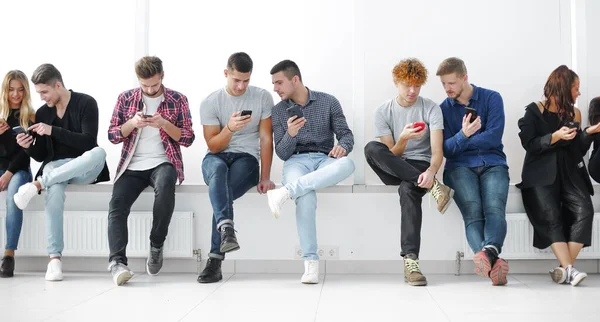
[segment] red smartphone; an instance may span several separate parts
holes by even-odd
[[[417,129],[417,132],[419,132],[425,129],[425,122],[414,122],[413,124],[413,128]]]

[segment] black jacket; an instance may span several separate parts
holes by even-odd
[[[516,186],[521,189],[539,186],[551,185],[555,181],[557,174],[557,148],[567,147],[577,162],[583,166],[579,168],[591,196],[594,192],[583,158],[587,152],[592,142],[593,136],[589,135],[584,131],[578,130],[576,137],[572,140],[568,141],[561,140],[551,145],[552,133],[557,129],[552,129],[545,120],[536,103],[531,103],[526,108],[525,116],[518,121],[518,125],[520,129],[519,135],[522,145],[526,151],[522,172],[522,182]]]
[[[63,144],[68,145],[79,151],[81,155],[97,146],[98,120],[98,107],[94,98],[86,94],[71,92],[71,97],[64,116],[63,115],[64,128],[53,126],[51,136],[36,136],[34,144],[29,147],[26,151],[31,157],[42,164],[35,178],[41,175],[46,164],[54,159],[54,154],[53,139],[60,141]],[[57,116],[56,112],[56,108],[50,108],[45,104],[37,110],[36,115],[35,122],[51,125]],[[94,183],[111,180],[106,162],[104,167]]]

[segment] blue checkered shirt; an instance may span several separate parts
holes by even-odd
[[[311,90],[307,88],[309,93],[308,99],[305,105],[301,106],[304,116],[307,121],[294,138],[290,137],[287,130],[287,121],[289,117],[287,112],[287,108],[298,105],[289,99],[282,101],[273,107],[272,114],[273,129],[276,154],[284,161],[290,158],[294,153],[311,152],[321,152],[327,154],[334,148],[334,133],[339,144],[349,153],[352,151],[354,143],[353,133],[349,128],[340,103],[334,96],[324,93]]]

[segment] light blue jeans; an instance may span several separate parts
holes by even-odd
[[[335,185],[348,177],[353,173],[355,168],[352,160],[347,157],[343,157],[339,159],[332,158],[323,153],[306,153],[302,154],[295,154],[285,161],[283,169],[283,184],[288,189],[291,198],[295,200],[296,206],[296,219],[300,245],[302,249],[304,259],[318,260],[317,250],[316,213],[317,203],[316,190]]]
[[[37,178],[46,191],[45,200],[46,229],[48,245],[47,250],[49,257],[61,257],[64,248],[63,233],[63,219],[64,203],[66,198],[65,191],[67,184],[78,184],[83,185],[93,183],[101,172],[104,166],[106,157],[106,152],[101,147],[96,147],[75,158],[69,158],[52,161],[46,164],[43,170],[43,175]]]
[[[17,248],[22,227],[23,217],[23,211],[17,207],[14,201],[14,196],[18,190],[19,187],[27,183],[32,181],[31,169],[26,170],[20,170],[14,173],[7,187],[6,194],[6,230],[7,236],[5,249],[10,250],[16,250]],[[4,170],[0,170],[0,176],[7,172]]]

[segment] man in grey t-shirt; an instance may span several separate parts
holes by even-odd
[[[427,70],[418,59],[405,59],[393,68],[394,83],[398,89],[398,96],[382,104],[375,112],[375,131],[381,142],[372,141],[365,146],[366,161],[386,185],[399,185],[401,212],[401,254],[404,258],[405,270],[405,281],[410,285],[419,286],[427,284],[425,276],[421,273],[418,262],[422,216],[421,201],[426,192],[430,192],[436,200],[438,211],[443,214],[450,204],[453,191],[436,180],[435,175],[440,167],[443,159],[443,117],[440,107],[431,100],[419,96],[420,89],[427,79]]]
[[[235,233],[233,218],[233,201],[244,195],[251,187],[256,186],[259,193],[265,193],[276,186],[270,179],[270,174],[273,151],[271,111],[274,104],[272,96],[268,91],[249,85],[253,64],[251,59],[246,53],[238,52],[230,56],[224,73],[227,80],[227,86],[212,93],[201,103],[200,112],[205,138],[209,150],[202,163],[202,170],[204,179],[209,188],[209,196],[213,211],[211,248],[205,269],[198,277],[197,281],[201,283],[213,283],[222,279],[221,264],[225,253],[240,249]]]

